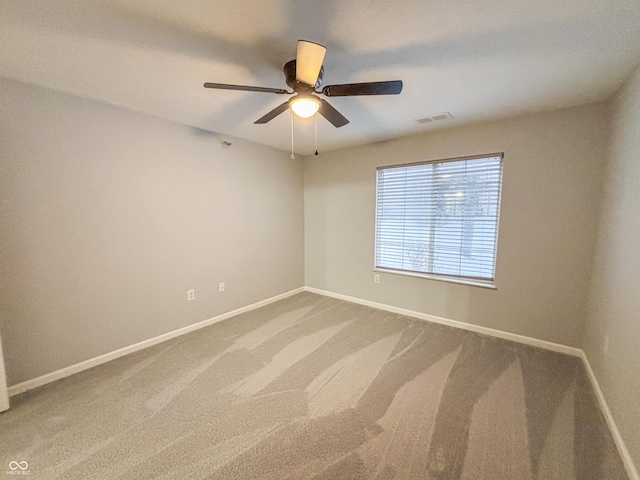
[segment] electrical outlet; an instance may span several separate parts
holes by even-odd
[[[378,284],[379,282],[380,284],[380,275],[378,274],[374,274],[374,283]]]
[[[219,283],[219,292],[221,293],[226,291],[225,283],[224,282],[220,282],[222,283]]]
[[[609,337],[605,335],[603,343],[603,352],[605,357],[606,357],[608,353],[609,341]]]
[[[192,289],[187,291],[187,300],[190,301],[191,301],[195,299],[195,289]]]

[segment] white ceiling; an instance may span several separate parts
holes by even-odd
[[[285,88],[282,65],[295,57],[297,39],[309,40],[326,45],[324,84],[402,79],[405,87],[400,96],[358,97],[334,97],[328,101],[352,122],[338,130],[321,118],[317,121],[320,151],[382,140],[432,129],[603,100],[616,91],[640,61],[640,0],[197,0],[50,0],[0,0],[0,76],[121,106],[192,126],[286,150],[291,146],[289,114],[283,114],[264,126],[252,122],[284,101],[282,96],[272,94],[204,89],[204,81]],[[313,150],[313,120],[296,121],[296,151],[307,154]],[[455,119],[420,125],[414,119],[448,111]]]

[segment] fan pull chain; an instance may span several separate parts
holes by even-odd
[[[294,114],[292,110],[291,112],[291,159],[295,159],[294,146]]]
[[[317,130],[318,114],[316,113],[314,117],[314,124],[315,137],[314,139],[315,153],[316,157],[318,154],[318,149],[317,134]]]

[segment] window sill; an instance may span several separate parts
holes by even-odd
[[[375,272],[387,273],[397,275],[420,278],[445,282],[490,289],[497,290],[496,284],[466,279],[436,275],[424,274],[413,272],[380,268],[373,268]]]

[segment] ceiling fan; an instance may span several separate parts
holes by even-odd
[[[216,83],[204,83],[205,88],[272,93],[279,94],[297,94],[254,122],[256,124],[264,124],[275,118],[290,107],[295,114],[303,118],[307,118],[319,113],[336,127],[342,127],[350,122],[325,100],[316,95],[320,94],[328,97],[337,96],[389,95],[396,95],[401,93],[403,84],[401,80],[330,85],[323,87],[322,90],[317,90],[322,84],[324,72],[323,62],[326,51],[325,47],[319,44],[304,40],[299,40],[297,44],[297,58],[288,62],[283,67],[286,83],[292,90],[264,87],[258,87]]]

